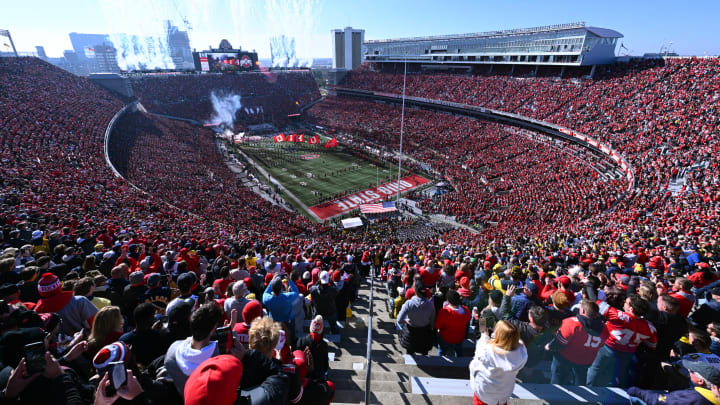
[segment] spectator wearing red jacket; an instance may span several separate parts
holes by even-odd
[[[600,312],[607,320],[606,325],[610,333],[600,349],[588,371],[587,380],[587,385],[596,386],[616,386],[625,387],[629,386],[631,363],[635,353],[640,344],[644,344],[653,351],[656,347],[657,339],[657,332],[653,324],[643,318],[650,309],[649,304],[638,295],[634,294],[624,300],[624,311],[617,310],[606,302],[598,301]]]
[[[435,328],[439,330],[440,338],[438,344],[438,356],[447,356],[454,352],[456,357],[462,357],[462,344],[465,338],[468,324],[471,318],[471,314],[469,310],[466,306],[462,305],[459,293],[454,290],[449,290],[447,294],[447,304],[438,311],[435,322]]]
[[[704,287],[710,284],[715,281],[719,278],[715,273],[710,270],[708,263],[702,262],[696,263],[697,271],[687,277],[693,283],[693,287],[697,289]]]
[[[420,268],[420,274],[422,278],[423,285],[427,288],[433,288],[441,276],[440,265],[435,264]]]
[[[193,272],[197,274],[199,267],[199,260],[196,254],[190,254],[188,248],[183,248],[179,251],[181,260],[185,262],[188,270]]]
[[[587,376],[587,370],[594,360],[603,343],[608,337],[609,333],[600,316],[597,303],[587,300],[582,300],[578,316],[564,319],[553,340],[546,346],[546,350],[555,351],[551,365],[551,383],[565,385],[585,385]]]
[[[678,314],[686,318],[689,314],[694,306],[695,298],[691,291],[693,285],[692,281],[684,277],[676,278],[673,288],[673,292],[669,294],[671,296],[675,298],[679,301],[680,305],[678,312]]]

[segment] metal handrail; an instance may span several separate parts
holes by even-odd
[[[372,334],[373,306],[374,278],[375,269],[372,270],[370,277],[370,292],[368,308],[368,334],[367,338],[366,361],[365,391],[365,405],[370,405],[371,390],[370,383],[371,376],[371,356]]]

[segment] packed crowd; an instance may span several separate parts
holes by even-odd
[[[135,112],[121,116],[110,143],[117,145],[118,159],[128,159],[127,171],[122,173],[129,181],[155,198],[192,213],[208,221],[232,224],[235,229],[260,234],[264,233],[268,223],[272,224],[274,235],[300,235],[310,224],[304,217],[269,204],[254,192],[243,186],[235,174],[231,172],[215,144],[215,138],[211,131],[201,128],[196,128],[187,123],[150,115],[142,112]],[[321,234],[324,228],[317,226],[316,233]]]
[[[193,119],[202,122],[209,121],[213,113],[212,94],[220,98],[238,95],[242,106],[237,112],[237,120],[247,125],[271,122],[280,128],[288,123],[288,114],[296,114],[302,106],[320,98],[319,90],[309,71],[291,71],[279,73],[258,73],[155,76],[146,76],[133,79],[131,83],[135,96],[151,112]]]
[[[399,339],[408,354],[427,354],[437,346],[438,355],[463,356],[463,343],[468,335],[476,340],[475,354],[470,365],[471,383],[477,404],[504,404],[512,394],[516,376],[525,383],[624,387],[637,403],[712,404],[720,401],[720,281],[719,274],[720,240],[705,234],[684,243],[632,237],[621,248],[614,251],[593,248],[595,240],[559,240],[550,248],[511,247],[495,250],[417,249],[403,254],[403,250],[379,251],[382,277],[386,279],[390,305],[396,317]]]
[[[413,194],[411,198],[419,199],[421,209],[425,212],[452,215],[457,221],[486,229],[480,237],[491,241],[499,234],[508,238],[554,232],[562,225],[571,225],[608,208],[619,196],[612,191],[622,187],[622,180],[598,181],[598,173],[585,162],[584,158],[565,153],[550,144],[512,132],[497,124],[479,122],[475,120],[427,111],[407,110],[405,116],[403,152],[432,168],[439,177],[447,180],[455,188],[453,192],[431,198]],[[397,106],[337,98],[329,98],[309,109],[309,115],[323,126],[335,127],[374,148],[399,149],[400,114]]]
[[[637,169],[637,189],[610,211],[624,184],[598,180],[594,169],[536,139],[510,136],[500,127],[451,116],[408,111],[406,152],[461,186],[440,201],[425,201],[422,209],[459,210],[474,202],[474,194],[487,193],[500,210],[535,205],[526,212],[553,221],[554,229],[536,220],[497,216],[498,223],[477,237],[453,230],[421,241],[363,240],[363,234],[340,234],[272,210],[231,180],[207,133],[177,123],[135,112],[120,120],[112,159],[125,160],[119,167],[143,192],[114,176],[102,157],[106,125],[124,104],[106,91],[34,58],[1,58],[0,135],[2,139],[0,265],[0,381],[7,403],[285,403],[325,403],[333,398],[323,333],[336,332],[363,276],[374,270],[385,275],[397,314],[400,340],[409,353],[428,353],[436,343],[442,354],[456,353],[470,323],[478,337],[470,377],[477,401],[504,403],[517,373],[523,381],[541,381],[546,370],[557,383],[623,386],[644,402],[717,403],[720,288],[717,264],[720,248],[718,232],[718,60],[685,59],[612,68],[593,81],[495,78],[498,95],[468,85],[468,98],[511,105],[516,111],[563,124],[605,140],[626,155]],[[370,144],[397,147],[395,108],[331,99],[314,107],[312,115],[325,126],[359,134]],[[177,103],[190,112],[195,94],[174,94],[173,86],[158,86],[158,109]],[[535,93],[549,98],[533,106],[516,98]],[[667,182],[681,178],[686,182],[683,192],[671,194]],[[431,77],[413,83],[420,86],[441,86],[444,79]],[[444,92],[454,94],[468,78],[458,76]],[[567,99],[553,98],[560,85],[568,91]],[[384,75],[366,72],[365,76],[382,84]],[[470,211],[458,214],[463,221],[477,220]],[[224,190],[211,183],[216,178],[227,179]],[[657,394],[644,389],[671,389],[671,394]]]
[[[327,379],[329,368],[326,333],[339,333],[339,323],[345,323],[350,302],[357,297],[362,270],[367,274],[367,267],[361,263],[363,252],[349,245],[332,248],[284,244],[247,246],[239,243],[226,245],[207,240],[154,237],[113,229],[88,239],[79,238],[72,227],[39,229],[34,217],[20,223],[5,224],[2,232],[0,263],[0,380],[6,403],[108,404],[117,403],[158,404],[318,404],[331,402],[335,385]]]
[[[604,215],[597,215],[580,225],[580,231],[586,234],[609,228],[628,233],[636,229],[639,222],[660,232],[681,228],[686,232],[695,227],[717,226],[720,189],[717,152],[720,148],[717,130],[720,116],[717,106],[720,95],[720,60],[716,58],[671,58],[666,60],[638,60],[598,69],[594,80],[543,78],[536,79],[505,76],[472,76],[437,74],[414,74],[408,76],[406,95],[415,96],[483,106],[520,114],[562,125],[587,134],[608,144],[625,156],[634,168],[637,185],[633,194],[624,198],[618,208]],[[372,72],[367,67],[349,75],[348,85],[357,88],[401,94],[403,75]],[[673,193],[669,190],[670,182],[679,178],[685,179],[679,192]]]

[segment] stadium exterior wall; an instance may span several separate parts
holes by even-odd
[[[516,114],[495,110],[483,107],[417,97],[405,97],[406,105],[432,110],[448,112],[519,127],[541,132],[549,136],[578,145],[589,150],[594,153],[604,156],[615,164],[623,174],[628,182],[628,193],[634,189],[634,169],[624,157],[608,145],[602,143],[591,137],[568,128]],[[388,102],[395,104],[402,103],[402,95],[342,88],[336,88],[336,95],[345,97]]]

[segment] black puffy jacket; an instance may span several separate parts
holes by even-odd
[[[261,405],[266,405],[283,404],[287,402],[288,390],[287,392],[288,380],[288,376],[283,371],[283,367],[280,361],[276,359],[271,359],[256,350],[248,350],[245,354],[242,360],[243,366],[243,373],[238,392],[238,396],[236,404]]]

